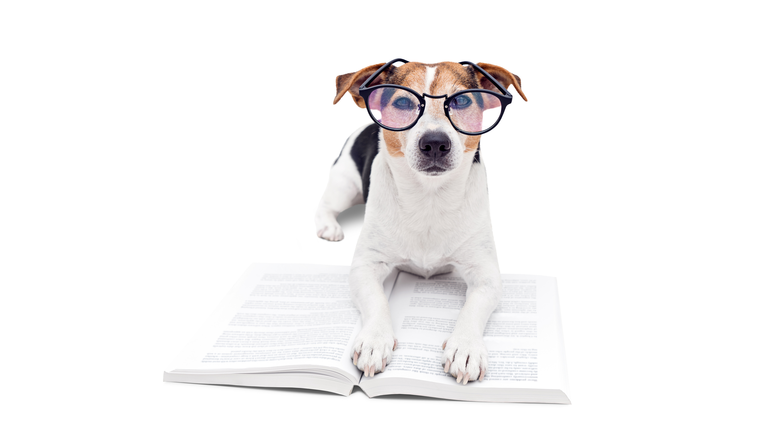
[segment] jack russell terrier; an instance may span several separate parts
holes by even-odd
[[[376,64],[336,78],[335,105],[348,91],[359,107],[367,109],[374,123],[358,130],[349,137],[332,167],[328,183],[315,216],[317,236],[330,241],[343,240],[342,230],[336,219],[339,213],[354,205],[366,203],[364,222],[352,263],[349,280],[353,302],[360,312],[363,324],[353,346],[352,360],[366,377],[384,371],[397,345],[382,282],[395,268],[426,277],[457,270],[467,283],[466,302],[460,312],[452,334],[443,344],[442,365],[460,383],[483,379],[487,369],[487,351],[482,338],[486,323],[500,301],[502,286],[490,219],[486,174],[479,147],[480,135],[495,127],[513,97],[507,90],[511,84],[525,101],[519,77],[498,66],[481,63],[477,65],[469,62],[425,64],[396,59],[386,64]]]

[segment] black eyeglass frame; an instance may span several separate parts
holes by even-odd
[[[444,109],[445,114],[452,126],[460,133],[471,136],[477,136],[488,132],[497,126],[501,120],[506,108],[512,101],[513,97],[511,93],[505,88],[494,78],[480,67],[473,63],[468,61],[459,62],[459,64],[466,65],[471,65],[474,69],[478,71],[503,93],[500,93],[485,89],[472,89],[462,90],[450,95],[441,95],[437,96],[433,95],[425,94],[420,95],[410,88],[393,84],[382,84],[371,87],[366,87],[372,82],[385,70],[393,64],[397,62],[408,63],[408,61],[403,59],[398,58],[390,61],[380,68],[364,82],[359,88],[359,93],[364,99],[369,116],[373,119],[376,124],[388,130],[395,131],[402,131],[407,130],[416,125],[425,111],[426,101],[425,96],[434,99],[445,98]],[[457,97],[466,93],[473,93],[475,92],[488,93],[494,95],[500,100],[501,106],[501,111],[498,118],[494,124],[485,130],[478,132],[468,132],[461,129],[453,122],[449,113],[449,107],[451,102]],[[392,128],[384,125],[376,119],[370,109],[368,102],[368,97],[374,90],[385,87],[401,89],[410,93],[416,97],[419,102],[419,113],[416,119],[409,126],[402,128]]]

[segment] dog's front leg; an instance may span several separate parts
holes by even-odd
[[[392,353],[396,346],[388,304],[388,300],[385,296],[382,283],[392,270],[390,266],[381,262],[355,262],[351,269],[349,282],[353,302],[360,312],[362,319],[362,328],[355,341],[351,355],[353,362],[367,376],[372,376],[377,372],[383,372],[386,366],[392,359]]]
[[[458,267],[468,286],[465,304],[459,314],[452,334],[443,344],[442,362],[445,371],[457,378],[457,382],[465,384],[469,381],[482,380],[487,370],[487,362],[488,354],[483,339],[483,335],[487,321],[501,299],[502,290],[500,273],[494,259],[490,259],[485,263],[481,264]]]

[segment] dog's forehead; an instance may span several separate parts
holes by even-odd
[[[479,88],[479,84],[473,72],[458,63],[448,62],[429,64],[410,62],[397,68],[387,79],[387,83],[405,86],[432,95],[449,94],[462,89]]]

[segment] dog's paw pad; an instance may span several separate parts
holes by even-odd
[[[322,226],[318,228],[317,232],[317,236],[322,239],[330,241],[341,241],[344,237],[344,235],[341,226],[337,223],[334,222],[333,224],[327,224]]]
[[[376,373],[384,372],[388,363],[392,361],[392,353],[397,343],[391,334],[376,334],[363,330],[358,336],[353,344],[352,359],[357,368],[364,372],[364,376],[371,377]]]
[[[442,363],[444,367],[444,372],[449,373],[456,378],[456,382],[465,385],[471,381],[483,381],[487,368],[487,362],[488,354],[484,343],[481,337],[476,338],[456,336],[452,336],[443,343],[443,348]]]

